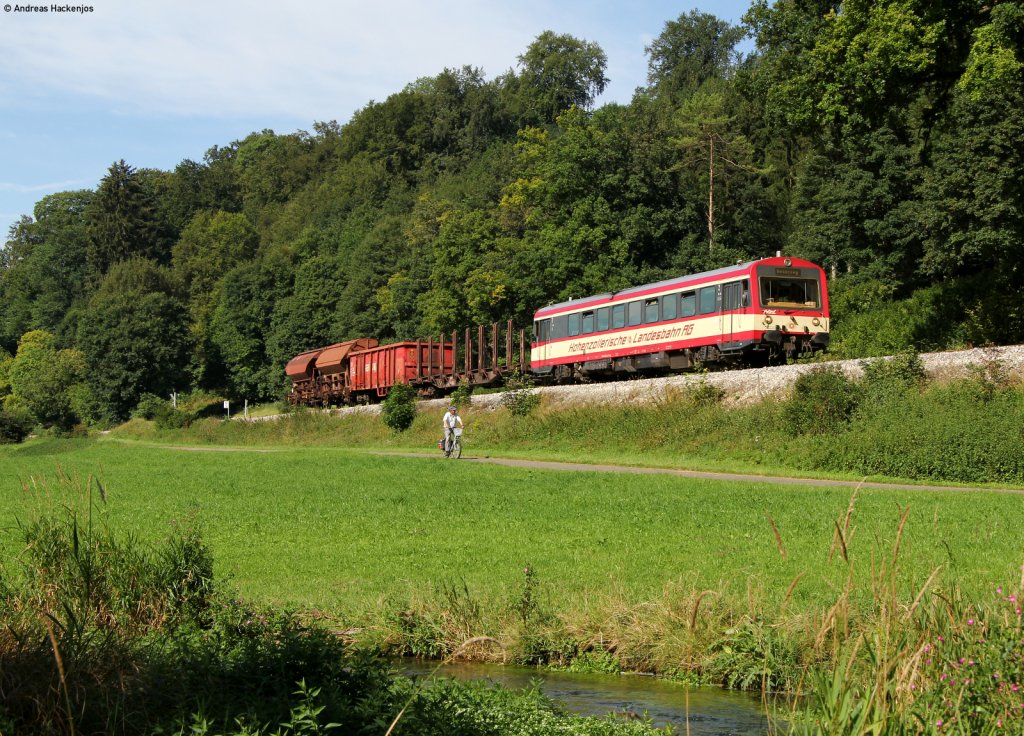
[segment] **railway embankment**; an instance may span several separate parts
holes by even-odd
[[[652,403],[666,400],[696,384],[704,382],[723,391],[723,403],[727,405],[750,405],[771,397],[784,397],[791,389],[798,376],[821,365],[834,366],[852,378],[860,378],[864,373],[865,358],[824,363],[805,363],[771,367],[675,375],[671,376],[589,384],[538,387],[531,390],[541,394],[548,405]],[[1024,377],[1024,345],[1017,345],[920,354],[920,358],[929,377],[939,382],[967,377],[979,369],[999,369],[1008,375]],[[472,405],[474,409],[494,409],[502,405],[502,393],[473,394]],[[339,413],[379,413],[380,405],[367,405],[332,410]],[[423,409],[440,409],[449,403],[448,398],[423,401],[421,405]]]

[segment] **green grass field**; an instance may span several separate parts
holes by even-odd
[[[900,583],[910,595],[941,565],[940,585],[958,584],[965,592],[979,594],[1019,579],[1023,554],[1019,531],[1024,497],[981,490],[945,494],[920,491],[859,491],[847,538],[849,563],[833,547],[836,521],[843,523],[851,497],[850,489],[792,487],[772,484],[698,481],[669,477],[533,470],[419,458],[393,457],[328,447],[224,448],[196,451],[114,440],[43,440],[0,449],[0,526],[7,555],[17,552],[16,519],[59,499],[56,472],[101,479],[109,499],[102,512],[113,527],[154,542],[178,523],[198,524],[215,557],[218,576],[229,576],[242,595],[350,619],[375,612],[384,600],[404,603],[434,597],[440,585],[461,585],[487,605],[505,605],[522,589],[524,566],[531,565],[547,605],[559,612],[580,611],[613,597],[632,604],[665,596],[666,588],[713,591],[728,599],[754,598],[763,606],[779,605],[796,576],[802,576],[787,603],[793,611],[821,609],[834,603],[850,574],[867,591],[874,570],[891,556],[902,510],[910,508],[900,548]]]

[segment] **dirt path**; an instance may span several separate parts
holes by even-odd
[[[577,472],[599,472],[644,475],[669,475],[688,478],[724,481],[759,482],[771,484],[796,485],[815,487],[842,487],[887,490],[909,490],[935,492],[986,492],[1019,494],[1024,495],[1024,489],[1014,488],[994,488],[907,484],[789,477],[683,470],[668,468],[623,466],[619,465],[574,463],[501,458],[482,456],[473,457],[463,456],[459,462],[484,463],[514,467]],[[436,456],[416,453],[379,452],[374,454],[405,457],[432,458]],[[445,460],[438,455],[437,460]]]

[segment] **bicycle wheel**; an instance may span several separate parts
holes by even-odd
[[[460,439],[456,438],[452,449],[451,456],[458,460],[461,456],[462,452],[462,445]]]

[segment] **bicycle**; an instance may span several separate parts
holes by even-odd
[[[452,458],[457,459],[461,458],[462,448],[461,436],[464,429],[456,427],[452,432],[444,450],[444,454],[445,458]]]

